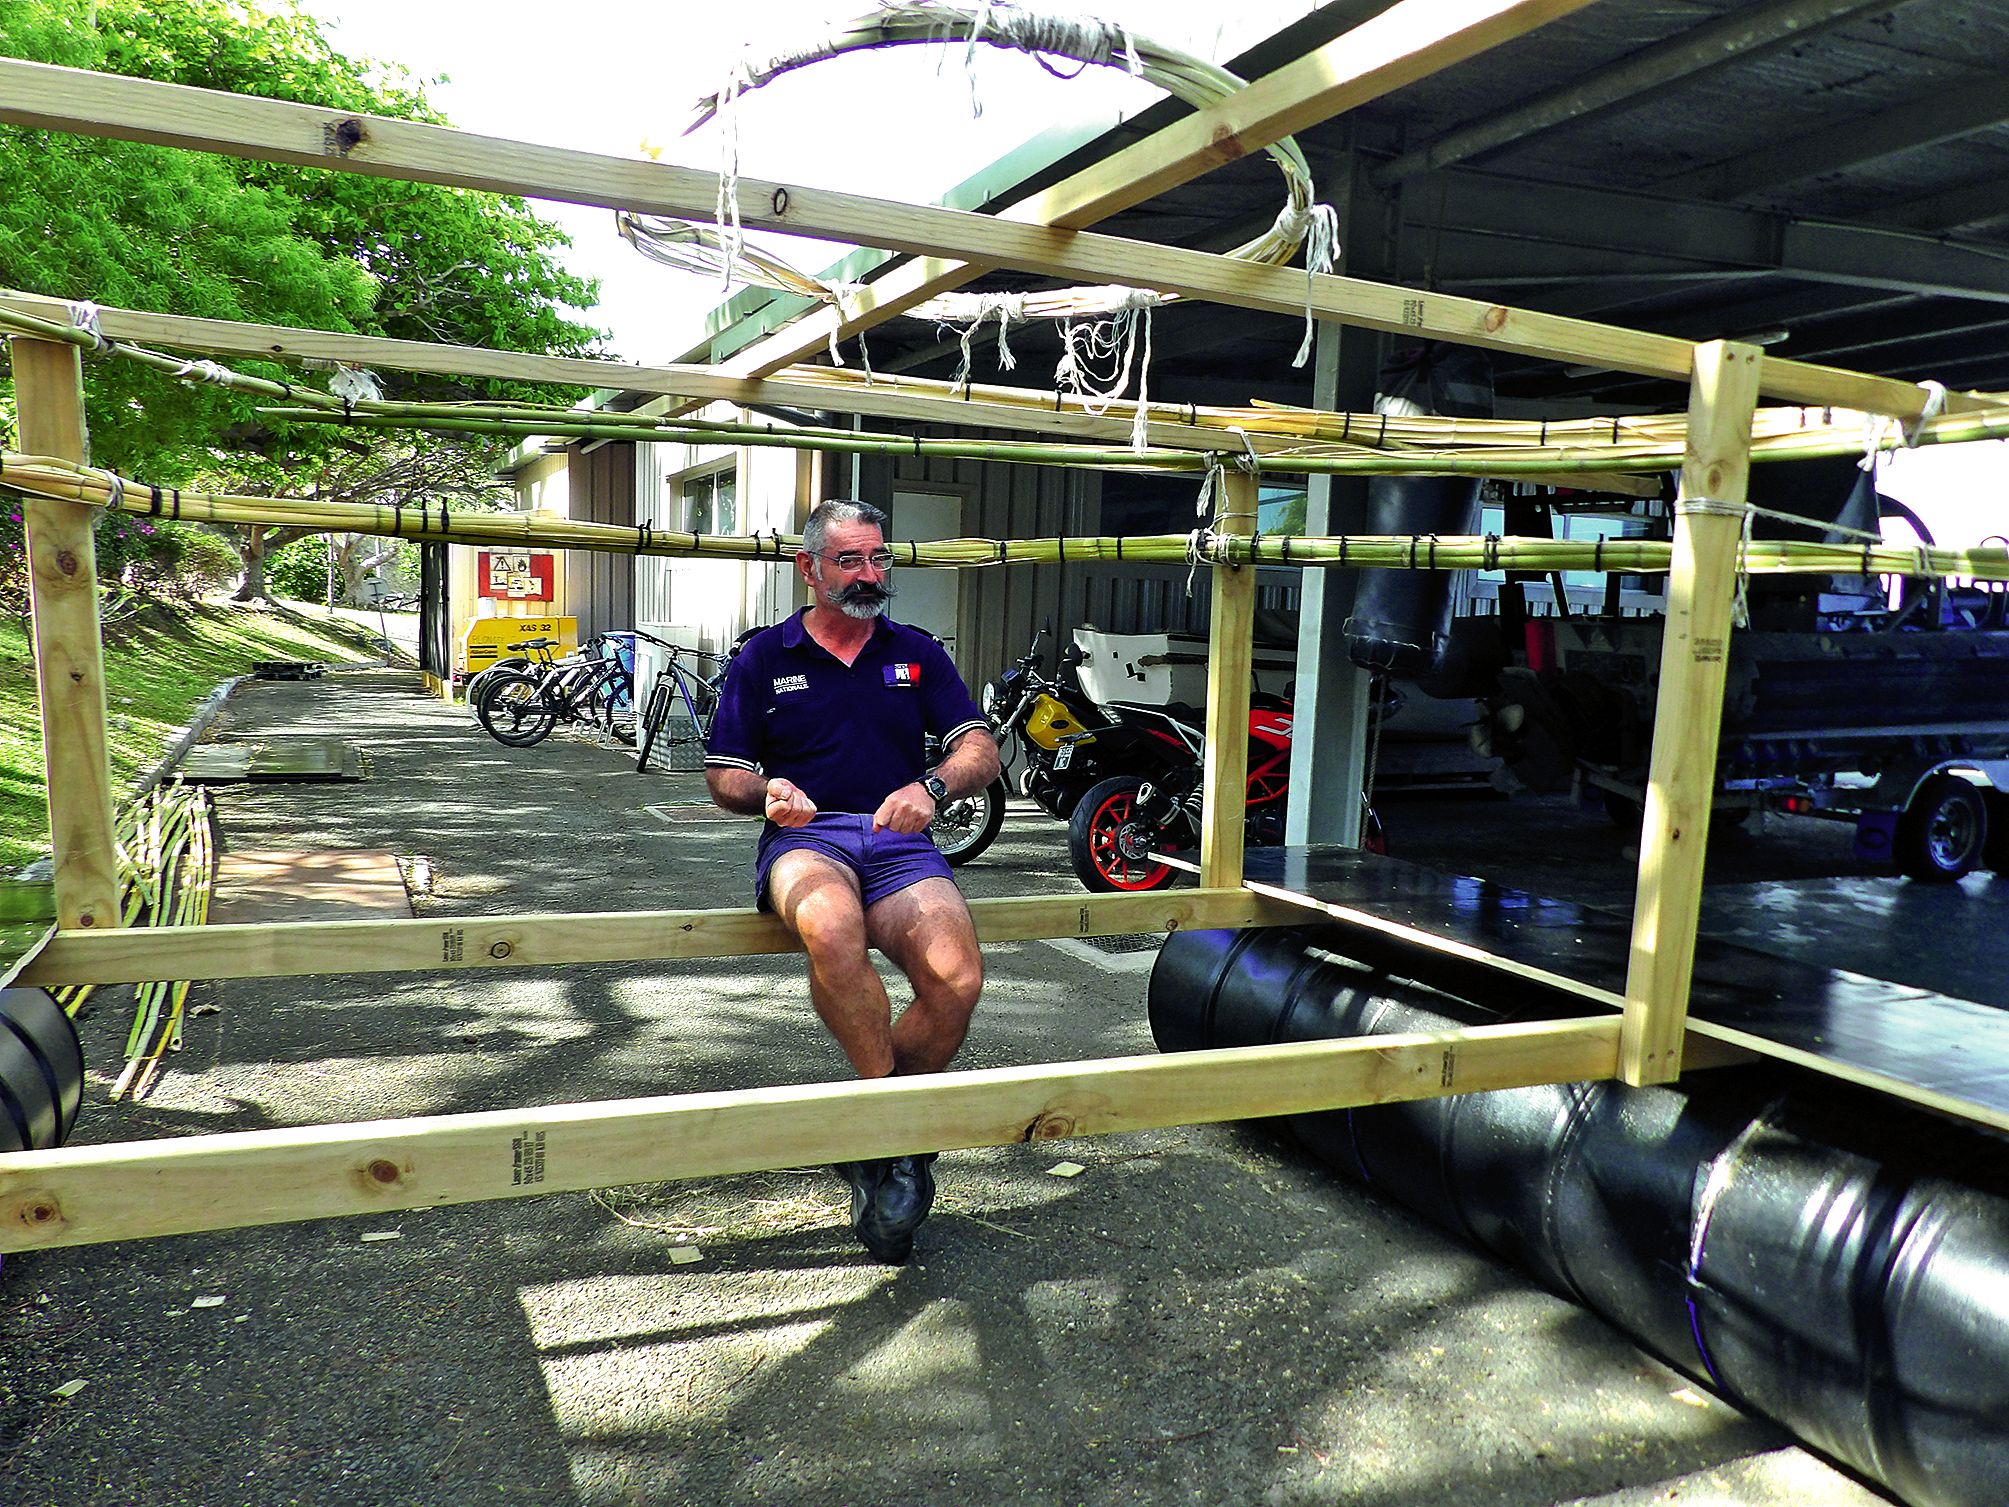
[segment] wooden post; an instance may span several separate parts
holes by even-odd
[[[1762,357],[1758,347],[1715,341],[1695,349],[1686,458],[1681,476],[1663,633],[1663,646],[1621,1042],[1620,1077],[1630,1085],[1665,1082],[1678,1076],[1700,906],[1703,865],[1713,793],[1748,475],[1750,437]]]
[[[1217,565],[1213,568],[1204,771],[1200,885],[1207,889],[1231,889],[1242,883],[1245,825],[1248,748],[1247,727],[1253,666],[1253,634],[1257,570],[1253,563]],[[1231,466],[1225,470],[1215,516],[1215,533],[1245,539],[1255,531],[1260,486],[1258,477]]]
[[[22,505],[27,547],[35,653],[59,928],[117,927],[120,897],[107,749],[105,689],[92,530],[98,509],[82,504],[24,497]],[[80,462],[88,460],[80,359],[75,346],[16,336],[10,343],[23,451]]]

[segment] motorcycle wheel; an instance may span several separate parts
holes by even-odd
[[[1147,855],[1162,844],[1164,828],[1138,811],[1137,793],[1144,782],[1135,776],[1119,775],[1101,781],[1083,794],[1069,819],[1068,849],[1075,875],[1087,889],[1097,892],[1142,892],[1162,889],[1171,884],[1177,871]]]
[[[927,829],[937,848],[950,865],[959,866],[977,857],[991,845],[1001,828],[1005,813],[1006,785],[1001,776],[976,794],[944,802]]]

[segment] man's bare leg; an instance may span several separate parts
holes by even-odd
[[[778,856],[768,873],[768,898],[777,915],[802,942],[807,953],[811,1000],[818,1014],[862,1079],[892,1075],[897,1058],[890,1003],[883,982],[867,955],[867,925],[856,876],[848,867],[819,853],[797,848]]]
[[[880,900],[865,915],[865,936],[905,973],[914,991],[914,1000],[891,1027],[891,1049],[899,1075],[933,1073],[945,1069],[963,1042],[983,981],[982,957],[966,902],[953,882],[939,877],[920,881]]]

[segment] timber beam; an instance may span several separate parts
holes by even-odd
[[[84,1244],[844,1161],[1283,1115],[1529,1085],[1610,1078],[1616,1065],[1619,1021],[1606,1017],[880,1079],[189,1137],[11,1153],[0,1159],[0,1251]]]
[[[21,970],[16,982],[41,986],[122,983],[167,979],[215,979],[512,968],[608,962],[730,957],[798,951],[800,945],[777,917],[750,909],[536,914],[345,922],[304,922],[144,928],[90,934],[59,932]],[[968,902],[981,942],[1273,925],[1299,919],[1295,907],[1239,889],[977,899]]]
[[[1689,342],[1501,305],[1326,274],[1315,275],[1143,242],[772,181],[738,181],[739,220],[748,228],[877,246],[1098,283],[1115,283],[1281,314],[1308,314],[1366,328],[1686,381],[1693,361]],[[708,221],[716,215],[718,182],[715,173],[464,133],[450,128],[14,60],[0,60],[0,122],[153,143],[391,178]],[[1908,419],[1923,415],[1930,398],[1915,384],[1768,357],[1762,364],[1761,391],[1789,401],[1856,408]],[[1962,412],[1970,402],[1956,393],[1947,406]]]

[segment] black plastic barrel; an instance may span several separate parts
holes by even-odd
[[[73,1022],[51,997],[38,989],[0,989],[0,1152],[50,1148],[63,1144],[73,1128],[81,1102],[84,1075],[82,1053]]]
[[[1675,1087],[1631,1089],[1612,1083],[1543,1086],[1295,1116],[1291,1132],[1335,1167],[1523,1268],[1594,1310],[1659,1354],[1919,1507],[2000,1507],[2009,1477],[2009,1143],[1843,1086],[1759,1068],[1704,1072]],[[1339,934],[1306,928],[1259,932],[1177,932],[1163,947],[1148,990],[1151,1027],[1162,1050],[1178,1050],[1447,1028],[1505,1017],[1484,1007],[1332,952]]]
[[[1425,568],[1429,547],[1424,544],[1416,569],[1374,569],[1360,572],[1353,608],[1343,628],[1350,658],[1360,667],[1410,678],[1427,677],[1442,667],[1451,641],[1453,571]],[[1367,487],[1366,516],[1357,531],[1367,534],[1455,536],[1477,534],[1480,517],[1479,481],[1460,477],[1376,476]]]

